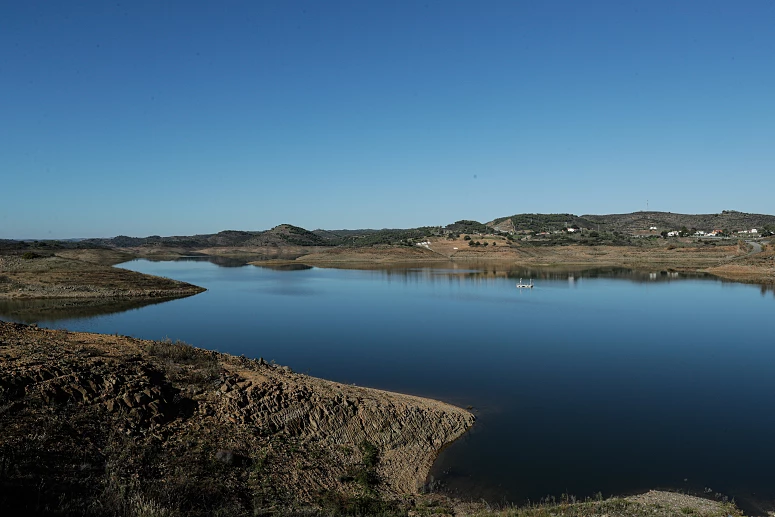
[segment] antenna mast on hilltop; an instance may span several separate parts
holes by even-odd
[[[646,210],[648,213],[649,208],[648,204],[649,205],[648,199],[647,198],[646,206]]]

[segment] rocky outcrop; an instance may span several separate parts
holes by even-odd
[[[377,469],[387,488],[396,493],[415,493],[422,487],[434,459],[441,448],[461,435],[473,424],[474,418],[468,411],[435,401],[371,389],[333,383],[293,373],[284,368],[272,367],[259,362],[247,364],[240,374],[227,378],[218,391],[217,412],[231,423],[250,426],[262,433],[270,434],[279,432],[298,439],[320,441],[336,446],[355,447],[364,442],[373,443],[379,450],[381,460]]]
[[[374,493],[387,498],[419,492],[438,450],[464,433],[475,421],[470,412],[437,401],[316,379],[264,361],[196,349],[182,343],[144,341],[125,337],[40,329],[33,326],[0,322],[0,467],[0,506],[17,508],[20,495],[45,485],[47,493],[34,495],[39,500],[79,498],[92,506],[133,490],[172,506],[181,504],[176,498],[185,493],[210,493],[208,500],[227,500],[249,514],[282,504],[316,504],[322,494],[338,493],[359,497]],[[113,512],[115,508],[99,506],[100,511]]]

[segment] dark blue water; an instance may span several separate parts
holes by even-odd
[[[605,495],[658,487],[702,491],[706,486],[739,499],[775,496],[775,439],[775,334],[772,326],[775,296],[756,287],[707,279],[679,279],[663,273],[647,275],[618,271],[541,272],[464,269],[333,270],[278,271],[250,266],[225,268],[206,262],[133,262],[121,267],[191,282],[209,289],[200,295],[123,312],[87,318],[40,322],[48,326],[157,339],[167,337],[210,349],[272,360],[318,377],[436,398],[474,408],[479,420],[471,433],[442,452],[432,474],[448,490],[493,500],[525,501],[567,492],[581,497],[601,492]],[[516,290],[518,276],[535,275],[534,290]]]

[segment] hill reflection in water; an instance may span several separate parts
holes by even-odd
[[[127,300],[91,299],[73,298],[75,299],[22,299],[0,300],[0,318],[27,324],[38,323],[42,324],[74,319],[90,318],[133,310],[170,301],[169,298],[162,299],[156,298],[143,298]]]

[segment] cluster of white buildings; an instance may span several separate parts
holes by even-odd
[[[702,230],[698,230],[693,233],[693,236],[698,237],[720,237],[725,233],[721,230],[716,229],[709,232]],[[737,234],[750,234],[757,235],[759,234],[758,230],[756,228],[749,230],[743,230],[737,231]],[[674,230],[667,232],[667,237],[677,237],[681,235],[679,231]]]
[[[694,233],[694,236],[698,236],[715,237],[720,236],[724,233],[723,232],[722,230],[712,230],[711,232],[707,232],[700,230],[699,230]]]
[[[562,230],[536,232],[535,236],[547,236],[552,234],[567,233],[574,233],[581,232],[587,229],[575,227],[568,227]],[[724,235],[724,231],[719,229],[715,229],[707,232],[703,230],[695,230],[691,235],[695,237],[720,237]],[[742,230],[735,232],[738,234],[759,235],[761,233],[755,228],[748,230]],[[640,231],[637,236],[647,236],[651,232],[659,231],[658,227],[654,226],[650,226],[648,231]],[[680,237],[682,233],[678,230],[672,230],[667,232],[667,237]],[[530,234],[534,232],[530,230],[522,231],[515,233]]]
[[[690,236],[699,237],[721,237],[729,234],[725,234],[723,230],[715,229],[711,231],[697,230],[693,230]],[[759,230],[755,228],[747,230],[732,231],[728,233],[734,233],[742,235],[750,235],[757,236],[761,234]],[[681,231],[677,230],[671,230],[666,232],[666,237],[681,237]],[[655,227],[651,227],[650,230],[654,231]]]

